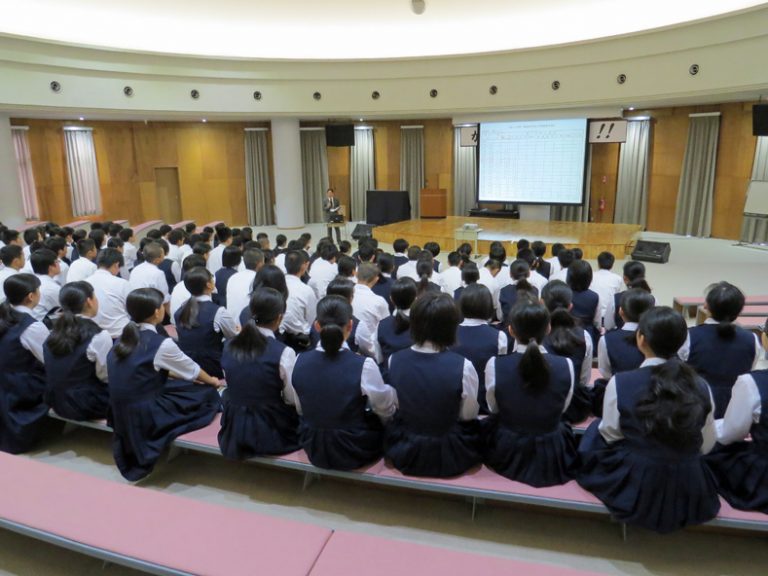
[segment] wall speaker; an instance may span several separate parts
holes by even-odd
[[[757,104],[753,106],[753,136],[768,136],[768,104]]]
[[[354,240],[359,240],[365,238],[372,238],[372,231],[375,226],[366,224],[357,224],[354,229],[351,235]]]
[[[664,263],[668,262],[671,250],[669,242],[656,242],[639,240],[637,243],[631,255],[632,259],[634,260],[658,263]]]
[[[498,87],[495,85],[491,85],[489,89],[489,93],[492,95],[496,95],[498,91]]]
[[[134,93],[134,89],[130,86],[125,86],[123,90],[124,95],[127,97],[132,97]]]
[[[429,93],[430,97],[435,98],[438,96],[438,91],[435,89],[431,89]]]
[[[319,92],[314,92],[313,94],[313,98],[316,100],[320,100],[322,98],[322,94]]]
[[[200,95],[199,91],[195,89],[193,89],[192,91],[191,89],[190,95],[192,99],[199,99]]]
[[[371,94],[372,99],[376,100],[380,98],[381,95],[379,91],[373,91]]]
[[[253,98],[258,101],[262,99],[262,93],[259,91],[254,91],[253,94]]]
[[[561,86],[560,81],[556,80],[552,82],[551,86],[552,90],[559,90],[560,86]]]
[[[53,81],[49,84],[50,88],[53,92],[58,93],[61,91],[61,84],[57,81]]]

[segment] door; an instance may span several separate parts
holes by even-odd
[[[182,221],[180,198],[180,191],[178,169],[174,168],[155,168],[156,197],[159,216],[165,223],[172,224]]]

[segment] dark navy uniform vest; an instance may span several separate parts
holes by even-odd
[[[154,358],[160,346],[166,337],[149,330],[141,330],[138,344],[129,356],[123,359],[118,359],[113,349],[108,355],[107,365],[109,378],[109,386],[111,403],[125,405],[140,400],[148,399],[160,394],[168,378],[167,370],[156,371],[154,367]]]
[[[390,362],[390,383],[396,389],[398,396],[398,417],[405,428],[413,433],[438,436],[448,433],[459,419],[463,387],[463,370],[465,359],[459,354],[449,351],[438,353],[422,353],[409,349],[398,351],[393,355]]]
[[[230,268],[222,268],[217,271],[215,275],[215,283],[217,295],[215,300],[220,306],[225,307],[227,306],[227,298],[226,293],[228,281],[237,271],[235,268]]]
[[[223,334],[214,330],[214,319],[220,307],[214,303],[209,301],[198,302],[198,315],[197,322],[198,326],[190,329],[181,326],[180,319],[183,307],[174,314],[178,336],[178,347],[200,366],[208,374],[219,378],[223,376],[221,365],[221,359],[223,347]]]
[[[768,449],[768,370],[763,370],[750,373],[756,384],[761,400],[761,410],[760,419],[758,423],[752,426],[750,431],[753,442],[764,450]]]
[[[453,297],[456,302],[458,302],[463,292],[465,287],[461,286],[454,291]]]
[[[382,320],[378,326],[378,339],[381,349],[383,357],[383,365],[386,366],[390,356],[396,352],[410,347],[413,343],[409,328],[398,334],[395,331],[395,317],[391,316]]]
[[[738,376],[751,371],[755,355],[755,339],[752,333],[737,326],[734,337],[728,341],[717,336],[717,325],[711,324],[703,324],[690,329],[690,348],[688,363],[710,384],[715,402],[715,418],[722,418],[731,396],[731,390]]]
[[[0,370],[6,374],[28,374],[42,381],[45,381],[45,368],[30,351],[23,347],[21,343],[21,336],[36,320],[29,314],[21,312],[21,317],[17,323],[9,328],[0,340]]]
[[[572,299],[573,307],[571,311],[572,315],[581,322],[585,330],[592,336],[593,346],[596,347],[599,337],[599,333],[594,324],[594,319],[599,303],[599,298],[598,294],[588,289],[581,292],[573,291],[573,295]]]
[[[509,315],[509,313],[516,303],[518,296],[518,292],[517,285],[510,284],[501,289],[499,295],[499,299],[503,316],[503,322],[506,323]],[[538,295],[538,290],[532,286],[532,287]]]
[[[637,347],[628,341],[628,339],[634,340],[635,336],[635,332],[627,330],[614,330],[608,332],[603,336],[611,368],[612,373],[616,373],[630,371],[639,368],[644,360],[644,356]]]
[[[551,263],[550,263],[543,259],[539,259],[537,267],[535,269],[536,273],[537,272],[545,278],[549,279],[551,272]]]
[[[394,304],[391,302],[390,297],[391,290],[393,283],[393,279],[381,275],[378,281],[371,289],[374,293],[383,298],[387,302],[391,314],[394,310]]]
[[[44,347],[44,358],[46,369],[47,379],[46,402],[60,415],[68,418],[73,417],[67,413],[67,407],[66,397],[69,391],[76,389],[91,388],[95,390],[102,389],[106,386],[96,375],[96,364],[87,358],[87,350],[93,338],[92,337],[77,346],[72,353],[62,356],[53,355],[46,343]],[[57,399],[61,399],[60,404]]]
[[[227,399],[230,404],[258,409],[262,409],[266,405],[271,405],[281,409],[285,406],[282,398],[283,382],[280,376],[280,359],[286,346],[282,343],[273,338],[267,337],[267,347],[260,356],[252,360],[242,361],[235,359],[226,346],[222,355],[221,364],[227,379]]]
[[[171,293],[175,287],[177,283],[174,275],[172,271],[172,266],[174,261],[167,258],[161,262],[158,267],[164,274],[168,285],[169,293]]]
[[[367,428],[365,417],[366,400],[361,391],[362,372],[365,359],[347,350],[343,349],[334,357],[318,350],[307,351],[298,356],[292,376],[292,382],[300,402],[303,422],[310,428],[321,429]]]
[[[587,348],[584,339],[585,337],[584,330],[578,326],[573,329],[579,339],[579,343],[570,355],[561,354],[553,348],[549,334],[544,339],[542,344],[549,354],[551,354],[571,359],[573,365],[575,378],[577,382],[579,382],[582,368],[585,358]]]
[[[532,392],[524,387],[517,369],[524,354],[515,352],[507,356],[497,357],[495,363],[495,396],[499,412],[499,419],[504,426],[517,432],[531,434],[543,434],[553,431],[559,426],[572,383],[567,359],[549,354],[543,355],[550,371],[548,386],[539,392]]]
[[[457,332],[457,342],[451,349],[472,363],[479,377],[478,402],[483,409],[487,411],[485,380],[485,367],[489,359],[499,354],[498,348],[499,330],[485,324],[478,326],[459,326]]]
[[[619,313],[621,301],[624,291],[614,294],[614,318],[615,326],[620,329],[624,326],[624,322]]]

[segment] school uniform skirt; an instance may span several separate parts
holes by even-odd
[[[236,404],[229,401],[225,391],[224,398],[224,406],[221,421],[221,429],[218,435],[218,442],[223,455],[229,459],[242,460],[257,456],[288,454],[299,449],[298,434],[299,419],[294,406],[278,405],[266,402],[252,406]]]
[[[731,506],[738,509],[762,512],[768,514],[768,446],[754,441],[735,442],[726,446],[717,445],[715,449],[706,457],[706,461],[716,478],[719,492]]]
[[[44,375],[24,372],[6,372],[0,375],[0,450],[13,454],[18,454],[30,450],[39,438],[47,420],[48,407],[44,401],[44,396],[46,384]]]

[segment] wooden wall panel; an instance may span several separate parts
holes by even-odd
[[[442,188],[446,189],[447,210],[449,214],[453,213],[454,188],[453,183],[453,138],[454,132],[452,123],[450,119],[424,121],[424,158],[425,188]]]
[[[605,144],[592,144],[591,194],[590,198],[591,214],[592,221],[602,223],[612,223],[614,219],[617,188],[617,184],[620,143],[609,143]],[[599,206],[601,198],[605,200],[605,210],[601,212]]]
[[[334,189],[339,202],[347,207],[347,212],[348,218],[351,213],[350,196],[351,192],[350,188],[351,152],[349,147],[327,147],[329,185]]]

